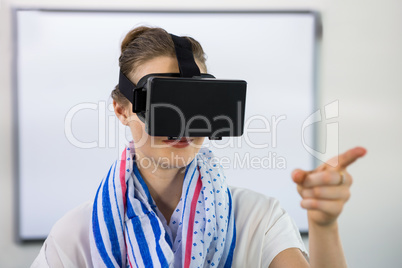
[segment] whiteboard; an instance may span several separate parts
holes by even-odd
[[[302,232],[307,231],[306,212],[300,208],[300,200],[290,176],[291,171],[295,168],[313,169],[313,158],[303,146],[302,135],[304,130],[304,143],[313,145],[314,128],[302,130],[303,122],[313,113],[315,101],[314,86],[314,61],[317,19],[314,13],[226,12],[118,12],[30,10],[16,10],[15,67],[16,122],[17,126],[16,137],[18,189],[18,237],[23,240],[44,239],[55,222],[71,209],[83,202],[93,199],[97,188],[108,169],[130,137],[130,132],[119,123],[111,108],[110,92],[118,82],[118,68],[119,46],[126,33],[135,26],[144,25],[159,26],[176,35],[189,35],[200,41],[208,57],[207,64],[208,72],[219,78],[242,79],[248,81],[244,135],[240,138],[224,138],[220,141],[210,141],[206,139],[205,146],[210,146],[217,157],[225,158],[223,168],[230,185],[248,188],[277,198],[294,219]]]

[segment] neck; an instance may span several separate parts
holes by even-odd
[[[158,208],[164,216],[169,225],[170,218],[173,212],[181,198],[183,182],[185,173],[186,167],[160,167],[157,163],[150,161],[153,164],[145,166],[140,166],[141,161],[137,161],[137,166],[140,173],[143,179],[147,185],[151,195],[155,202]],[[136,155],[140,158],[146,157],[140,154],[140,152]]]

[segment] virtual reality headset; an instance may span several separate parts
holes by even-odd
[[[185,38],[171,35],[174,42],[180,73],[166,73],[150,74],[142,77],[135,86],[120,70],[119,85],[120,92],[132,103],[133,111],[145,125],[146,132],[152,136],[166,136],[170,139],[180,139],[184,137],[209,137],[209,139],[218,140],[224,137],[235,137],[243,134],[247,82],[240,80],[229,80],[215,79],[214,75],[201,73],[195,62],[190,41]]]

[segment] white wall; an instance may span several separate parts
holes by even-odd
[[[398,0],[370,1],[334,1],[322,0],[302,1],[257,0],[241,1],[227,0],[215,1],[211,0],[194,2],[181,0],[171,1],[154,0],[146,1],[84,1],[72,0],[56,1],[34,0],[28,1],[0,0],[0,123],[1,127],[0,140],[0,267],[28,267],[40,249],[40,244],[20,245],[14,241],[14,197],[12,132],[11,79],[12,41],[10,7],[97,8],[114,9],[118,8],[143,9],[245,9],[249,10],[270,9],[312,9],[322,13],[324,33],[319,64],[319,82],[320,106],[339,99],[339,138],[340,152],[356,145],[366,146],[369,155],[349,168],[354,177],[352,196],[340,219],[340,230],[345,251],[350,267],[402,267],[400,252],[402,248],[402,196],[399,192],[402,187],[402,176],[398,169],[402,160],[401,154],[402,144],[398,139],[402,134],[402,122],[399,117],[402,112],[402,2]]]

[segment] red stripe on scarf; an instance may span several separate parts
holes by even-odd
[[[126,211],[126,186],[125,179],[127,155],[127,153],[126,155],[127,149],[125,149],[122,154],[121,158],[120,171],[120,180],[122,192],[124,207],[124,211]],[[129,254],[127,254],[127,258],[131,267],[133,267],[133,266],[130,259]],[[125,247],[127,250],[127,243],[125,237],[125,233],[124,231],[124,237]]]
[[[122,194],[124,206],[124,213],[126,210],[126,184],[125,180],[126,166],[127,155],[126,154],[127,149],[125,150],[124,150],[121,157],[120,172],[120,179]]]
[[[130,254],[127,254],[127,258],[129,262],[130,266],[130,268],[134,268],[134,267],[131,262],[129,255]],[[127,245],[126,243],[126,247],[127,249]]]
[[[197,183],[193,197],[191,205],[189,220],[189,223],[187,235],[186,249],[185,254],[185,258],[184,267],[186,268],[190,267],[191,258],[191,254],[193,238],[193,232],[194,222],[196,207],[199,195],[201,190],[202,184],[201,177],[201,173],[199,173],[199,175]]]

